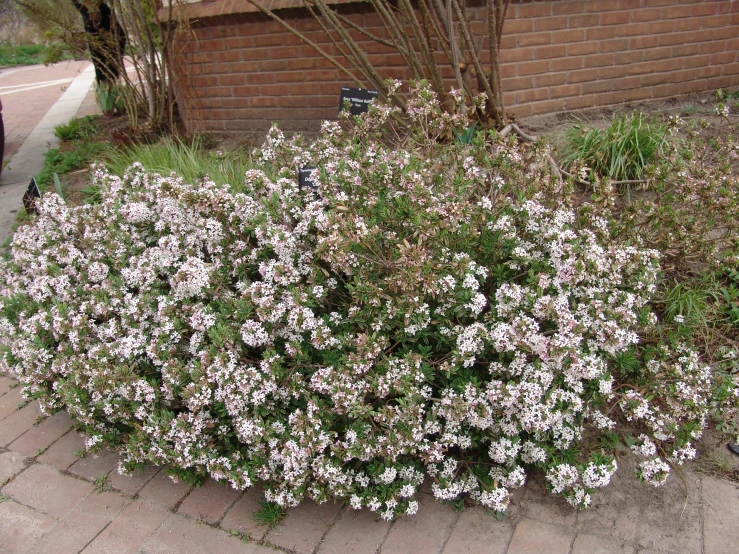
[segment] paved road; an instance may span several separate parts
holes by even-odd
[[[9,160],[0,177],[0,245],[8,238],[25,189],[31,177],[42,169],[45,152],[59,144],[53,133],[55,126],[65,123],[77,114],[94,81],[94,71],[89,61],[69,61],[51,67],[37,66],[0,70],[0,93],[3,103],[3,116],[6,135],[5,160]]]
[[[46,112],[53,106],[76,76],[90,64],[86,61],[68,61],[47,67],[41,65],[17,68],[0,69],[0,96],[3,102],[3,115],[6,135],[5,160],[9,160],[39,122]]]

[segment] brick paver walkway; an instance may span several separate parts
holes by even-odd
[[[739,551],[739,488],[732,483],[689,470],[683,472],[683,480],[674,475],[662,490],[637,483],[626,466],[596,499],[593,508],[579,513],[545,491],[541,480],[534,478],[515,497],[509,515],[500,521],[479,507],[459,512],[434,500],[428,492],[421,493],[419,514],[386,523],[367,510],[357,512],[339,504],[306,502],[294,509],[273,529],[261,525],[252,517],[262,496],[257,487],[241,494],[211,480],[197,489],[171,480],[163,469],[152,467],[128,477],[117,474],[117,456],[109,452],[80,458],[84,440],[70,429],[70,418],[63,412],[42,420],[35,401],[25,405],[16,382],[0,375],[0,551],[51,553],[220,553],[265,554],[276,551],[304,554],[510,554],[683,553],[727,554]]]

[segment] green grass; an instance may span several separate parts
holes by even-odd
[[[260,502],[261,508],[254,513],[254,518],[260,523],[271,527],[277,524],[280,520],[284,518],[286,514],[286,509],[276,503],[264,500]]]
[[[564,167],[570,167],[575,161],[580,160],[598,175],[616,180],[636,180],[643,179],[648,166],[656,163],[668,153],[669,141],[666,126],[649,118],[642,113],[636,112],[628,115],[614,116],[609,126],[603,129],[599,129],[578,124],[572,126],[560,139],[560,161]]]
[[[698,279],[679,282],[664,291],[664,315],[668,323],[674,322],[676,317],[683,320],[683,326],[697,330],[713,324],[720,315],[720,303],[722,299],[720,286],[714,275],[708,275]]]
[[[58,45],[53,45],[49,46],[37,44],[32,44],[16,46],[12,46],[8,44],[0,44],[0,67],[13,66],[35,65],[65,59],[72,59],[72,56],[66,52],[60,52]]]
[[[75,141],[93,138],[97,132],[97,127],[96,122],[97,116],[86,116],[82,118],[73,118],[66,124],[62,124],[55,127],[54,135],[61,140],[66,141]]]
[[[109,149],[105,156],[105,165],[113,174],[121,175],[135,162],[141,163],[146,169],[165,175],[175,172],[186,181],[193,182],[208,177],[218,184],[230,184],[236,186],[243,182],[245,172],[253,166],[249,156],[239,152],[220,153],[206,148],[205,139],[198,137],[189,142],[178,139],[167,138],[157,144],[149,145],[136,145],[123,149]]]
[[[62,174],[78,169],[84,168],[93,162],[99,160],[106,147],[103,143],[92,142],[79,142],[75,144],[75,148],[64,152],[59,149],[50,149],[45,156],[44,167],[36,176],[37,183],[42,192],[54,189],[53,173]]]

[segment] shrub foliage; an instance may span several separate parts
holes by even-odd
[[[543,468],[551,491],[585,507],[594,488],[605,486],[618,465],[606,439],[626,418],[642,432],[632,448],[645,459],[638,469],[642,478],[661,485],[669,470],[668,461],[680,463],[694,455],[693,442],[713,412],[730,414],[737,397],[734,381],[720,377],[689,348],[655,347],[638,360],[633,354],[640,327],[657,321],[648,306],[659,272],[659,252],[613,238],[603,213],[590,204],[569,208],[559,180],[551,176],[546,147],[480,133],[467,145],[454,142],[455,131],[469,126],[462,115],[442,113],[433,94],[420,85],[410,110],[414,133],[391,148],[383,131],[394,109],[378,105],[352,127],[326,122],[321,137],[307,146],[272,129],[243,182],[225,185],[148,173],[135,164],[121,177],[96,169],[103,202],[70,209],[53,193],[42,197],[37,220],[17,231],[9,259],[3,263],[0,299],[4,368],[20,376],[28,393],[50,411],[66,408],[88,433],[87,447],[111,446],[120,452],[126,469],[144,463],[169,464],[188,479],[207,474],[242,489],[263,481],[268,501],[291,507],[307,496],[321,502],[334,497],[390,518],[418,510],[415,495],[427,477],[438,500],[468,498],[499,512],[506,509],[510,489],[522,485],[529,470]],[[295,168],[314,164],[318,192],[298,189]]]

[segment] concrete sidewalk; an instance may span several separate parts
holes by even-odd
[[[111,452],[79,458],[85,446],[82,438],[70,428],[70,420],[64,412],[39,421],[40,412],[35,401],[25,405],[14,380],[0,376],[0,534],[0,551],[51,553],[219,553],[265,554],[276,551],[300,554],[559,554],[634,553],[721,554],[735,553],[739,544],[739,486],[689,469],[682,476],[672,475],[662,490],[636,482],[632,467],[621,467],[611,485],[598,494],[591,509],[579,512],[545,491],[542,478],[534,478],[516,495],[509,515],[500,521],[479,507],[459,512],[434,500],[428,492],[421,493],[419,514],[386,522],[367,510],[357,512],[340,504],[303,502],[273,528],[258,524],[253,515],[262,497],[258,489],[240,493],[208,479],[199,489],[171,481],[164,470],[152,466],[127,478],[117,474],[118,457]]]
[[[73,78],[63,93],[42,117],[10,160],[0,177],[0,244],[4,243],[11,234],[16,215],[22,204],[22,198],[31,178],[43,168],[45,154],[49,149],[58,147],[59,141],[54,135],[54,128],[58,125],[66,123],[77,114],[89,92],[94,80],[94,69],[91,63],[85,61],[86,65],[77,76]]]

